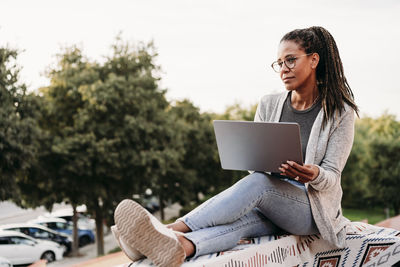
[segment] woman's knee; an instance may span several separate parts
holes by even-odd
[[[271,182],[270,181],[271,177],[268,174],[260,172],[255,172],[253,173],[248,175],[242,179],[244,183],[248,184],[251,186],[257,186],[264,187],[270,185]]]

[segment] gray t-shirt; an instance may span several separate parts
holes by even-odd
[[[305,110],[297,110],[292,107],[291,102],[291,92],[289,92],[287,97],[283,106],[282,113],[280,118],[280,122],[297,122],[300,126],[300,132],[301,142],[303,157],[303,161],[305,161],[306,150],[311,129],[318,114],[321,108],[321,100],[319,99],[309,108]]]

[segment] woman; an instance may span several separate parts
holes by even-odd
[[[277,122],[275,121],[296,122],[300,124],[304,161],[302,166],[289,160],[281,165],[280,174],[271,174],[256,172],[245,177],[231,187],[212,198],[172,224],[164,226],[138,204],[130,200],[123,200],[116,209],[113,231],[123,250],[133,261],[145,255],[159,266],[179,266],[186,258],[224,250],[234,247],[240,238],[274,234],[283,231],[297,235],[308,235],[317,233],[334,247],[345,247],[345,226],[349,221],[342,216],[341,205],[342,190],[340,185],[341,173],[351,150],[354,134],[354,111],[358,114],[358,108],[354,102],[353,95],[344,75],[342,63],[334,39],[327,30],[320,26],[291,31],[283,37],[279,45],[277,61],[272,64],[273,69],[278,72],[287,90],[283,93],[264,96],[258,105],[255,121]]]

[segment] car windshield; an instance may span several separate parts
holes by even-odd
[[[44,225],[52,229],[71,230],[72,230],[72,225],[67,224],[69,223],[61,222],[48,222],[46,223],[41,223]]]
[[[52,234],[48,232],[38,228],[30,228],[30,232],[31,232],[33,237],[38,238],[51,238],[52,236]]]

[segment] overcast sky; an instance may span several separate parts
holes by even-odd
[[[110,46],[120,31],[124,40],[136,42],[153,40],[159,54],[157,62],[162,68],[162,86],[168,89],[168,100],[188,98],[203,111],[221,112],[229,105],[239,102],[246,106],[256,103],[265,94],[285,90],[278,76],[269,66],[275,59],[280,38],[290,30],[317,25],[322,26],[329,30],[336,40],[344,66],[346,76],[355,95],[356,102],[364,115],[380,116],[385,110],[400,117],[400,87],[398,83],[400,63],[400,1],[395,0],[323,1],[312,0],[294,1],[240,0],[230,1],[208,0],[115,0],[111,1],[67,0],[32,1],[0,0],[0,46],[8,45],[22,50],[18,62],[23,68],[22,77],[32,91],[49,83],[42,74],[47,67],[55,62],[55,54],[61,51],[62,46],[77,44],[83,47],[85,56],[97,60],[110,53]]]

